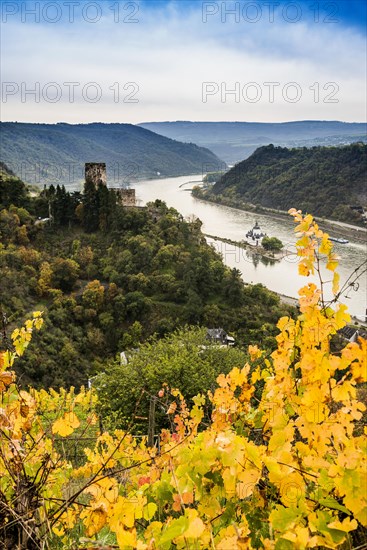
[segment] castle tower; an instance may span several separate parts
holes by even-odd
[[[136,198],[135,189],[127,188],[114,188],[117,197],[117,201],[121,206],[130,207],[136,206]]]
[[[106,163],[85,163],[85,179],[86,183],[93,183],[96,188],[101,184],[106,186],[107,184],[106,167]]]

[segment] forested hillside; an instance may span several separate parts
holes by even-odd
[[[36,124],[5,122],[0,125],[2,137],[1,146],[1,158],[16,174],[29,183],[41,185],[45,183],[52,184],[63,184],[71,188],[78,188],[83,179],[84,162],[106,162],[108,167],[108,181],[112,184],[127,183],[143,177],[163,177],[202,173],[203,167],[210,166],[214,169],[223,163],[209,150],[191,143],[183,143],[164,137],[153,132],[130,124],[104,124],[100,123],[71,125],[66,123],[52,124]]]
[[[184,325],[221,326],[234,334],[239,344],[256,341],[271,349],[274,344],[275,322],[284,309],[279,303],[278,297],[260,285],[244,286],[237,270],[227,268],[213,248],[207,245],[201,232],[199,220],[188,222],[176,211],[158,200],[145,208],[125,208],[117,205],[114,192],[101,185],[98,189],[86,185],[83,193],[67,193],[64,187],[49,187],[36,196],[30,196],[24,184],[2,166],[0,181],[0,267],[2,275],[0,305],[11,327],[21,322],[33,309],[42,310],[46,328],[36,336],[27,356],[27,362],[19,361],[17,369],[22,384],[31,383],[38,387],[79,386],[103,369],[107,360],[114,359],[117,353],[138,346],[154,333],[159,338]]]
[[[303,211],[312,212],[318,215],[351,222],[361,221],[361,215],[349,206],[367,206],[366,173],[367,145],[357,143],[341,147],[320,147],[289,149],[271,145],[258,148],[249,158],[238,164],[222,176],[213,187],[201,193],[203,197],[227,201],[235,206],[247,203],[283,210],[287,210],[295,204]]]

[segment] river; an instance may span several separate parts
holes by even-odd
[[[203,201],[192,196],[190,190],[194,185],[202,180],[202,176],[185,176],[181,177],[142,181],[134,184],[138,201],[142,205],[158,198],[165,201],[169,207],[173,207],[186,217],[197,216],[203,223],[202,232],[240,242],[245,236],[246,232],[258,221],[263,232],[269,236],[279,238],[291,253],[295,250],[294,222],[290,216],[288,220],[275,218],[270,215],[257,214]],[[207,240],[222,254],[224,262],[231,268],[235,267],[240,270],[244,281],[250,283],[261,283],[271,290],[289,297],[297,297],[297,290],[309,280],[298,275],[296,255],[292,253],[288,258],[272,263],[241,248],[208,238]],[[334,242],[335,250],[341,258],[339,269],[342,285],[356,268],[366,260],[366,245],[350,240],[349,244],[343,245]],[[367,277],[365,273],[358,281],[355,290],[349,287],[340,300],[347,304],[351,315],[364,316],[367,308]],[[324,270],[323,277],[326,281],[331,278],[331,272]],[[331,298],[331,285],[327,285],[326,300]]]

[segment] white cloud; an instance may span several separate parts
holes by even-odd
[[[41,96],[38,104],[29,95],[24,103],[19,93],[2,104],[3,120],[88,122],[95,121],[135,122],[154,120],[230,120],[275,121],[301,119],[336,119],[361,121],[366,119],[365,106],[366,82],[363,37],[349,29],[329,24],[318,24],[305,20],[293,25],[278,16],[272,24],[264,18],[255,24],[235,23],[233,18],[224,23],[217,17],[202,23],[201,8],[184,10],[172,4],[163,9],[140,11],[138,24],[113,23],[112,14],[95,24],[77,22],[52,25],[48,23],[24,24],[14,18],[3,24],[2,82],[26,83],[30,89],[38,81],[42,87],[51,80],[60,84],[64,101],[49,103]],[[222,98],[219,92],[202,103],[202,82],[214,82],[232,90],[238,81],[241,92],[249,82],[257,82],[262,94],[260,101],[252,103],[240,96],[238,104],[230,94]],[[79,93],[84,84],[92,81],[99,82],[103,96],[98,103],[88,103]],[[295,104],[285,100],[282,90],[290,81],[298,83],[303,96]],[[139,84],[139,104],[122,102],[131,88],[125,91],[121,88],[127,81]],[[63,82],[81,82],[74,104],[67,101],[68,91]],[[339,103],[324,103],[332,88],[322,89],[327,82],[335,82],[340,89],[335,96]],[[269,88],[264,82],[281,82],[276,88],[274,104],[269,101]],[[108,88],[116,82],[120,83],[120,103],[113,102],[113,91]],[[315,90],[309,88],[316,82],[320,84],[320,102],[315,102]]]

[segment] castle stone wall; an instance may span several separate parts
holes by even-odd
[[[106,163],[85,163],[85,181],[88,183],[93,183],[96,188],[101,184],[107,186]]]
[[[123,206],[136,206],[136,200],[135,189],[130,189],[118,188],[113,190],[117,193],[116,194],[118,203]]]

